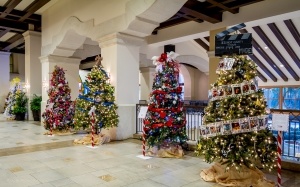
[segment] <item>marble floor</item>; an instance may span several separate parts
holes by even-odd
[[[135,187],[177,187],[181,186],[186,187],[217,187],[216,183],[209,183],[205,182],[200,178],[199,174],[201,170],[210,166],[199,158],[190,153],[182,159],[152,158],[147,160],[140,159],[136,156],[141,154],[141,141],[132,139],[121,141],[117,141],[102,145],[95,149],[92,149],[82,145],[74,145],[73,140],[85,135],[80,135],[58,136],[50,137],[43,135],[45,131],[43,127],[34,122],[25,122],[7,121],[0,118],[0,187],[75,187],[79,186],[88,187],[116,187],[120,186]],[[295,173],[287,171],[283,171],[283,186],[290,187],[300,186],[300,173]],[[266,176],[270,179],[275,181],[277,176],[273,173],[267,173]]]

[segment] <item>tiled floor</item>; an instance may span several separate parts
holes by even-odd
[[[186,156],[182,159],[153,158],[148,160],[145,160],[135,157],[141,153],[141,148],[140,141],[136,140],[130,140],[114,142],[100,146],[96,149],[91,149],[81,145],[73,145],[71,141],[83,135],[58,136],[50,137],[43,135],[45,131],[43,127],[37,125],[32,122],[25,122],[5,121],[0,119],[0,187],[23,187],[27,186],[38,187],[51,187],[55,186],[60,187],[95,186],[104,187],[108,186],[113,187],[121,186],[134,187],[163,187],[167,186],[174,187],[180,186],[189,187],[204,187],[208,186],[217,187],[218,185],[202,181],[199,175],[201,170],[210,166],[197,157],[191,156]],[[300,186],[300,174],[284,171],[284,186],[289,187],[293,187]],[[267,178],[276,180],[275,174],[267,174]]]

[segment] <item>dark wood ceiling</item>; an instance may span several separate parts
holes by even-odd
[[[204,21],[212,23],[217,23],[222,22],[222,18],[223,12],[227,11],[233,14],[239,13],[239,8],[247,5],[259,2],[264,0],[188,0],[180,10],[176,14],[166,21],[161,23],[160,26],[156,28],[153,32],[153,34],[157,34],[158,31],[162,29],[180,24],[191,21],[194,21],[200,23],[204,22]]]
[[[300,34],[296,27],[294,23],[290,18],[286,20],[269,23],[265,25],[251,27],[247,27],[238,31],[241,33],[248,33],[250,29],[250,31],[253,35],[252,46],[253,44],[253,54],[248,56],[257,64],[259,71],[259,76],[262,81],[267,82],[267,80],[271,80],[275,82],[282,80],[286,82],[290,79],[292,80],[299,81],[300,71],[300,59],[298,54],[297,56],[297,52],[300,47]],[[209,37],[202,38],[194,39],[203,49],[203,50],[208,51],[209,47]],[[292,44],[297,47],[292,48]],[[287,30],[289,32],[284,32]]]
[[[25,53],[24,43],[24,39],[22,33],[26,32],[27,30],[31,30],[41,32],[41,15],[34,13],[50,1],[51,0],[34,0],[22,10],[15,9],[23,0],[8,0],[4,5],[0,6],[0,38],[9,33],[11,37],[4,41],[0,40],[0,51],[4,51],[16,53]]]

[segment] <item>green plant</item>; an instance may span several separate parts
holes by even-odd
[[[26,107],[28,100],[28,99],[25,93],[23,92],[17,92],[16,95],[15,101],[15,105],[14,105],[12,110],[13,114],[26,113],[27,109]]]
[[[41,107],[42,96],[37,96],[35,93],[31,101],[30,102],[30,109],[33,111],[40,111]]]

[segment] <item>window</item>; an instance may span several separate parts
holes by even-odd
[[[300,110],[300,88],[295,88],[289,87],[287,88],[283,88],[283,102],[282,109],[291,109]]]
[[[278,88],[267,88],[263,89],[264,91],[264,95],[266,99],[267,103],[267,107],[273,109],[279,109],[279,101],[280,89]]]

